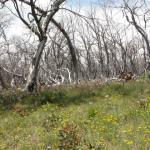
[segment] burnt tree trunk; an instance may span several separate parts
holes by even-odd
[[[8,89],[8,86],[6,82],[5,81],[4,76],[3,78],[3,74],[2,71],[3,73],[2,69],[3,70],[1,66],[0,67],[0,82],[3,89]]]

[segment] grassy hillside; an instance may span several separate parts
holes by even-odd
[[[44,150],[48,149],[55,150],[125,150],[149,150],[150,146],[150,84],[149,80],[142,80],[140,81],[132,81],[124,84],[120,83],[110,83],[102,86],[98,85],[87,85],[75,87],[76,86],[67,86],[59,87],[44,91],[37,95],[31,95],[29,96],[24,93],[13,91],[4,91],[0,93],[0,150]]]

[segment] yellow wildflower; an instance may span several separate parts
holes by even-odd
[[[131,145],[135,142],[131,141],[127,141],[128,146],[129,145]]]

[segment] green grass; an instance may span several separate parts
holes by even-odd
[[[101,86],[92,85],[72,86],[67,86],[59,87],[43,91],[36,95],[30,95],[17,91],[4,91],[0,93],[0,150],[46,150],[48,146],[53,150],[120,150],[149,150],[150,146],[150,84],[149,80],[141,80],[137,82],[129,82],[124,84],[120,83],[111,83]]]

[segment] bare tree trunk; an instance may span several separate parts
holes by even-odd
[[[60,30],[67,40],[67,42],[70,52],[73,65],[75,74],[75,79],[78,84],[79,72],[78,63],[75,49],[68,34],[65,30],[61,25],[62,24],[60,24],[53,19],[51,20],[56,27]]]
[[[38,46],[38,48],[32,60],[31,64],[29,68],[29,73],[27,78],[27,82],[25,86],[25,89],[23,90],[30,92],[34,92],[32,91],[36,90],[37,86],[36,88],[37,80],[37,76],[39,68],[39,65],[42,54],[43,51],[47,40],[46,36],[45,38],[42,39],[44,40],[41,40]]]
[[[5,79],[3,77],[2,71],[2,67],[0,65],[0,82],[3,89],[7,89],[8,87],[6,82],[5,84]]]

